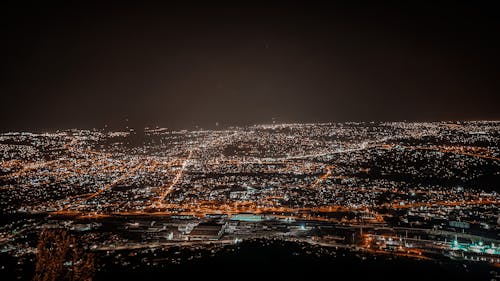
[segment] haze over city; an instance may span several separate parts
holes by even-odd
[[[216,124],[235,125],[267,123],[277,120],[281,122],[387,121],[496,120],[500,117],[496,106],[499,102],[499,22],[494,8],[488,2],[474,3],[463,1],[444,2],[368,3],[301,1],[171,1],[164,3],[136,1],[56,1],[51,4],[42,2],[27,5],[8,3],[3,8],[2,80],[0,84],[4,106],[0,114],[2,130],[81,128],[161,126],[175,128],[209,127]]]

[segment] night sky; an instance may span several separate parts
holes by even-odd
[[[421,0],[404,4],[391,4],[374,1],[368,5],[357,5],[348,1],[336,4],[314,1],[207,1],[157,4],[140,1],[38,1],[34,4],[17,0],[16,4],[1,4],[1,92],[0,130],[48,130],[70,128],[159,126],[173,128],[213,127],[216,122],[222,125],[239,125],[276,122],[313,122],[406,120],[411,121],[500,119],[500,18],[495,7],[473,1],[424,4]]]

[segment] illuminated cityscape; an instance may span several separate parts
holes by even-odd
[[[354,253],[363,259],[378,255],[429,261],[443,261],[490,266],[493,273],[500,264],[500,195],[497,191],[500,173],[500,121],[416,123],[398,122],[292,124],[274,124],[207,130],[170,130],[162,128],[130,129],[123,131],[88,130],[68,130],[46,133],[13,132],[0,134],[0,197],[3,225],[0,230],[0,249],[4,260],[15,260],[16,267],[2,267],[2,271],[25,278],[30,275],[42,280],[47,268],[57,268],[57,262],[66,264],[73,279],[84,278],[80,274],[106,272],[108,263],[124,267],[160,267],[166,264],[178,264],[254,241],[280,241],[313,246],[317,255],[334,255],[339,251]],[[62,259],[58,261],[45,257],[53,254],[39,243],[79,245],[79,249],[72,249],[73,262]],[[174,247],[189,248],[192,254],[166,255]],[[159,260],[154,250],[167,256]],[[32,270],[20,270],[31,263]]]
[[[500,281],[500,19],[495,1],[357,1],[268,0],[264,1],[188,0],[149,1],[126,0],[4,1],[1,8],[0,119],[0,279],[41,281],[176,280],[258,281],[405,280]]]

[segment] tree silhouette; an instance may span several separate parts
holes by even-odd
[[[64,229],[46,229],[41,232],[37,247],[36,264],[34,280],[39,281],[68,280],[91,280],[94,269],[94,254],[86,252],[78,243],[77,239]]]

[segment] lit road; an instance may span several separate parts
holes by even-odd
[[[172,182],[166,187],[162,187],[161,189],[163,190],[160,195],[156,202],[155,201],[152,205],[153,208],[162,208],[164,205],[164,201],[167,195],[171,193],[174,189],[177,184],[181,179],[188,164],[193,154],[193,150],[190,150],[188,155],[184,160],[182,165]]]

